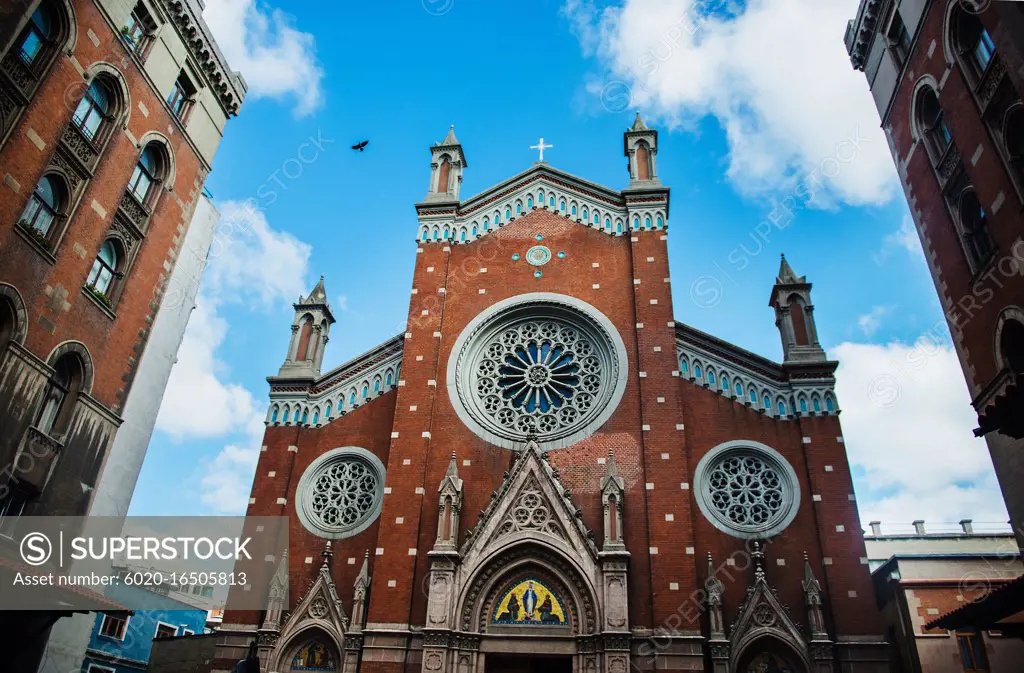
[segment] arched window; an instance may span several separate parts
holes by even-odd
[[[549,198],[549,205],[552,209],[553,208],[555,207],[555,195],[551,194]]]
[[[543,189],[538,190],[538,201],[540,205],[543,205],[545,197],[545,193]]]
[[[272,409],[271,419],[271,423],[276,424],[278,421],[279,412],[279,408],[275,405]]]
[[[128,185],[128,190],[139,203],[145,205],[150,205],[155,193],[154,185],[162,179],[164,170],[164,161],[160,154],[158,143],[150,142],[140,155]]]
[[[688,362],[685,358],[680,361],[680,372],[684,375],[688,373],[689,365],[688,367]]]
[[[569,213],[573,216],[577,215],[577,207],[574,203],[571,208],[571,213]]]
[[[374,381],[374,393],[378,393],[380,392],[381,384],[381,380],[378,376]]]
[[[40,67],[45,61],[48,54],[52,53],[54,44],[58,36],[58,17],[52,2],[43,2],[35,11],[20,35],[16,44],[21,60],[34,71],[38,73]]]
[[[835,411],[835,405],[834,400],[831,395],[825,395],[825,405],[827,412],[831,413]]]
[[[475,224],[472,228],[471,232],[471,236],[475,239],[478,235],[478,228]]]
[[[943,111],[934,89],[929,86],[924,86],[919,93],[917,100],[917,123],[920,134],[924,140],[928,153],[933,165],[937,165],[952,143],[952,136],[948,126],[945,121]]]
[[[821,404],[821,399],[816,395],[812,397],[812,408],[815,413],[820,413],[822,409]]]
[[[283,418],[282,422],[286,425],[288,424],[290,416],[290,408],[287,404],[283,408]]]
[[[120,244],[112,239],[107,239],[101,246],[87,277],[86,286],[92,290],[94,294],[99,294],[109,305],[112,299],[114,281],[120,276],[123,257]]]
[[[12,301],[7,296],[0,296],[0,362],[3,361],[8,345],[14,338],[17,333],[18,320],[17,317],[17,311]]]
[[[308,416],[309,412],[308,408],[304,409],[302,413],[301,424],[305,425],[308,421]]]
[[[65,353],[54,363],[54,371],[45,388],[42,402],[35,422],[36,428],[49,436],[60,439],[69,426],[81,388],[84,377],[85,368],[80,356],[74,353]]]
[[[299,339],[297,345],[295,356],[295,360],[301,362],[309,359],[309,347],[312,334],[313,317],[308,314],[303,317],[299,332]]]
[[[771,408],[771,401],[769,396],[767,393],[763,395],[762,405],[764,409],[770,412]]]
[[[617,228],[617,233],[621,234],[623,231],[623,224],[621,220],[617,220],[617,225],[616,230]]]
[[[596,226],[600,224],[600,215],[598,211],[595,211],[593,217],[593,224]]]
[[[973,189],[968,189],[961,195],[959,207],[959,216],[966,255],[971,268],[977,272],[988,260],[994,252],[994,245],[988,230],[987,216]]]
[[[389,371],[387,374],[386,383],[386,384],[389,388],[393,383],[393,373]]]
[[[351,406],[356,404],[356,394],[357,396],[355,389],[352,389],[350,393],[350,397],[349,401],[350,405]]]
[[[314,410],[312,423],[314,424],[312,425],[317,425],[319,422],[319,411],[315,410]]]
[[[606,217],[604,222],[604,226],[605,230],[610,232],[611,228],[611,221],[609,217]]]
[[[582,210],[582,215],[581,219],[582,219],[584,223],[586,223],[590,221],[589,212],[589,210],[585,205]],[[595,222],[596,224],[596,219]]]
[[[986,71],[994,56],[996,51],[995,45],[989,33],[982,23],[978,14],[966,11],[961,7],[955,7],[953,21],[953,42],[960,58],[968,71],[969,77],[977,82]]]
[[[445,193],[449,192],[450,176],[450,162],[448,156],[444,155],[440,163],[438,170],[438,178],[437,193]]]
[[[460,241],[464,243],[467,239],[467,233],[464,227],[460,232]]]
[[[97,76],[90,85],[76,109],[72,118],[72,125],[76,128],[90,141],[96,141],[113,115],[113,93],[110,85],[106,82],[104,77]]]
[[[505,211],[505,218],[506,220],[510,220],[512,216],[511,211],[511,209],[507,207]]]
[[[649,180],[651,175],[649,153],[649,151],[645,143],[639,142],[635,154],[637,166],[637,179],[642,180]]]
[[[421,240],[423,242],[427,242],[428,240],[428,231],[426,228],[422,231]]]
[[[723,374],[721,378],[721,388],[727,395],[730,389],[730,383],[729,379],[727,375]]]
[[[707,381],[710,386],[714,386],[716,383],[716,378],[714,370],[709,368],[707,375]]]
[[[806,398],[801,396],[799,399],[799,407],[801,413],[807,413],[808,409],[807,402]]]
[[[632,225],[632,229],[635,230],[639,230],[640,226],[640,222],[638,217],[634,217]]]
[[[786,415],[786,409],[785,402],[780,399],[777,403],[777,410],[778,416],[782,417]]]
[[[483,222],[483,231],[488,233],[489,229],[489,219],[488,217],[484,217]]]
[[[340,400],[339,398],[338,407],[338,413],[342,415],[344,408],[344,398],[343,396]]]
[[[443,240],[447,241],[449,240],[451,235],[448,227],[445,227],[443,231],[443,237],[442,235]]]
[[[369,388],[367,383],[364,383],[362,389],[362,393],[361,397],[365,400],[368,396],[368,394]]]
[[[54,222],[62,215],[67,202],[68,194],[64,181],[51,173],[42,177],[30,197],[19,219],[19,224],[24,228],[35,232],[46,241],[48,245],[52,245],[53,235],[59,227],[54,227]]]
[[[432,233],[432,238],[435,243],[439,240],[440,233],[438,228],[434,226]]]
[[[661,229],[663,228],[663,218],[659,215],[656,220],[656,229],[660,230]]]
[[[999,338],[999,352],[1003,367],[1009,369],[1013,374],[1018,375],[1024,373],[1024,324],[1014,319],[1007,319],[1003,325]]]
[[[324,410],[326,419],[328,420],[332,417],[333,409],[333,403],[331,400],[327,400]]]
[[[741,399],[743,396],[743,389],[742,384],[738,379],[735,384],[734,392],[737,399]]]
[[[526,205],[528,209],[532,209],[533,207],[533,197],[528,195]]]
[[[700,365],[695,363],[694,368],[694,375],[697,380],[703,379],[702,378],[702,369]]]
[[[566,203],[565,199],[561,199],[559,202],[559,211],[563,213],[565,213],[566,209]]]
[[[515,205],[516,209],[516,216],[521,215],[522,211],[522,203],[518,200]]]
[[[749,399],[752,404],[757,404],[757,394],[755,389],[751,386],[748,391],[749,395],[748,394]]]

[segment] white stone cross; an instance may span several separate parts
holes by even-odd
[[[545,162],[543,157],[545,149],[553,148],[553,145],[547,144],[547,146],[544,142],[544,138],[540,137],[538,145],[530,146],[530,149],[535,149],[539,150],[539,162]]]

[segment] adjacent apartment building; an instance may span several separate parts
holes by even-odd
[[[202,0],[13,0],[0,8],[0,470],[0,544],[16,535],[18,518],[25,515],[79,515],[89,512],[146,352],[150,348],[177,350],[178,339],[157,339],[153,328],[198,205],[227,121],[237,113],[247,91],[243,78],[230,69],[202,18]],[[33,613],[3,620],[5,633],[19,643],[13,670],[35,670],[57,614]],[[120,487],[130,493],[134,480],[123,479]]]
[[[986,439],[1018,541],[1024,543],[1024,345],[1024,39],[1024,2],[1005,0],[863,0],[848,28],[845,41],[853,64],[868,80],[963,370],[978,418],[975,434]],[[1007,608],[1024,603],[1024,583],[1016,583],[1017,599],[1007,602]]]

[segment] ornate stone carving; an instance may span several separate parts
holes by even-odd
[[[423,636],[423,643],[424,647],[448,647],[450,640],[450,633],[446,631],[424,631]]]
[[[70,161],[60,150],[53,152],[50,161],[50,166],[55,167],[61,170],[68,180],[71,193],[75,194],[83,183],[84,179],[80,173],[80,168],[73,165]]]
[[[997,55],[995,55],[979,84],[977,90],[978,101],[982,110],[986,109],[993,98],[1003,79],[1006,75],[1006,68],[1001,58]]]
[[[424,667],[426,670],[435,671],[440,670],[443,664],[443,658],[441,654],[437,652],[427,652],[424,658]]]
[[[124,215],[141,231],[145,231],[147,222],[150,214],[148,208],[139,202],[127,191],[125,191],[119,203],[119,208]]]
[[[346,633],[344,636],[344,642],[343,646],[345,650],[358,652],[362,650],[363,637],[362,633]]]
[[[562,539],[566,539],[565,533],[557,522],[551,507],[536,480],[532,478],[517,495],[514,505],[507,514],[493,536],[492,541],[505,535],[524,530],[534,530],[550,534]]]
[[[0,138],[5,137],[12,125],[19,109],[21,107],[19,103],[0,81]]]
[[[300,479],[296,495],[296,508],[300,521],[311,533],[330,539],[344,539],[365,530],[380,513],[383,499],[384,467],[378,458],[369,451],[356,447],[343,447],[323,454],[311,463]]]
[[[311,604],[309,608],[309,615],[314,618],[322,618],[328,614],[328,607],[326,602],[323,598],[317,597]]]
[[[0,69],[18,89],[21,94],[27,98],[31,92],[37,81],[36,77],[20,58],[15,55],[15,50],[11,49],[0,63]]]
[[[962,159],[959,150],[955,144],[951,144],[941,159],[936,169],[940,183],[943,188],[951,181],[962,167]]]
[[[64,129],[61,136],[61,142],[69,151],[85,168],[90,170],[94,167],[99,155],[99,151],[93,144],[93,143],[83,136],[80,130],[72,124],[68,124]]]

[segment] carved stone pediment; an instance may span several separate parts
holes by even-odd
[[[332,556],[329,545],[324,553],[324,560],[314,580],[284,621],[277,639],[277,648],[273,658],[278,660],[285,655],[285,651],[294,645],[293,641],[295,637],[313,627],[322,632],[334,641],[336,650],[341,654],[344,650],[345,637],[349,628],[349,620],[344,610],[331,575],[330,562]]]
[[[536,442],[530,440],[507,476],[500,490],[493,495],[490,504],[481,514],[480,520],[460,551],[466,565],[471,566],[490,547],[503,543],[503,539],[528,535],[540,535],[555,542],[573,555],[585,554],[595,563],[598,559],[598,550],[593,540],[593,535],[583,523],[582,512],[572,500],[570,492],[563,486]]]

